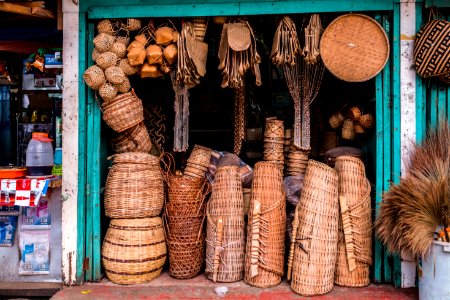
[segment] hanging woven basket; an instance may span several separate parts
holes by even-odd
[[[107,103],[102,105],[103,109],[103,119],[111,128],[117,132],[121,132],[126,130],[136,125],[144,120],[143,112],[143,108],[142,101],[137,97],[133,91],[127,93],[116,96],[113,100]]]
[[[131,152],[145,152],[147,153],[151,151],[152,145],[148,131],[144,123],[142,122],[135,126],[118,134],[117,137],[112,140],[112,145],[113,149],[116,153]]]

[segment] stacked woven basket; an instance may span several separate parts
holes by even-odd
[[[186,175],[195,178],[205,178],[206,171],[207,171],[210,164],[211,156],[211,149],[199,145],[195,145],[187,161],[187,165],[184,171],[184,175]]]
[[[292,144],[290,147],[290,151],[288,155],[287,170],[287,175],[292,176],[297,176],[301,174],[305,174],[308,163],[309,156],[309,152],[301,149]]]
[[[278,120],[271,118],[267,118],[266,123],[264,135],[264,160],[276,163],[281,171],[284,169],[284,152],[283,154],[284,146],[284,123],[282,120]]]
[[[200,272],[203,265],[205,245],[205,234],[203,230],[206,216],[206,198],[210,191],[210,184],[203,178],[194,178],[186,176],[169,176],[167,180],[168,190],[168,201],[166,205],[164,217],[166,225],[167,244],[169,249],[169,263],[170,261],[169,274],[173,277],[183,279],[194,277]]]
[[[137,152],[129,152],[112,156],[112,165],[106,181],[104,202],[106,216],[112,218],[103,243],[102,252],[102,259],[106,275],[112,282],[119,284],[135,284],[147,282],[159,276],[166,259],[166,246],[162,219],[159,216],[162,210],[164,201],[164,189],[163,180],[160,170],[158,158],[149,154]]]

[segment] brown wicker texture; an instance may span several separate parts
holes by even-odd
[[[159,215],[162,211],[164,200],[164,189],[163,178],[160,171],[159,163],[159,159],[152,155],[141,152],[128,152],[111,156],[113,164],[110,169],[105,186],[105,195],[104,200],[106,217],[115,218],[136,218],[151,217]]]
[[[348,119],[344,121],[342,129],[342,137],[343,139],[352,140],[355,138],[356,134],[353,121],[349,119]]]
[[[123,94],[128,92],[131,88],[131,84],[128,78],[129,77],[125,77],[124,81],[120,84],[116,85],[118,92],[122,93]]]
[[[129,31],[133,31],[140,30],[142,26],[141,25],[141,21],[138,19],[133,18],[129,18],[128,20],[127,18],[127,23],[126,27]]]
[[[100,66],[94,65],[85,70],[85,71],[83,75],[83,78],[86,84],[91,88],[95,90],[96,90],[105,83],[106,79],[103,70],[99,67]]]
[[[106,19],[101,21],[97,24],[97,29],[99,33],[105,33],[111,35],[113,35],[115,32],[113,24],[110,20]]]
[[[118,59],[123,59],[126,55],[126,45],[122,42],[116,42],[118,41],[114,42],[109,50],[110,52],[115,53]]]
[[[206,273],[207,277],[215,282],[235,282],[243,279],[244,273],[245,237],[244,207],[242,186],[238,167],[232,166],[225,166],[217,169],[214,182],[212,186],[212,194],[207,206],[207,228]]]
[[[118,58],[118,57],[115,53],[109,51],[99,54],[95,61],[98,66],[104,70],[108,68],[116,65]]]
[[[191,278],[195,276],[200,273],[204,261],[205,239],[204,233],[198,240],[195,240],[186,242],[182,242],[168,238],[167,242],[169,253],[169,275],[175,278],[180,279],[186,279]]]
[[[286,217],[286,207],[285,196],[282,185],[283,181],[282,174],[280,173],[276,164],[268,162],[258,162],[255,166],[248,220],[246,252],[245,261],[245,274],[244,281],[250,285],[263,288],[276,286],[280,283],[284,272],[284,256]]]
[[[165,263],[167,250],[165,241],[163,224],[159,216],[154,218],[128,219],[112,219],[103,242],[102,251],[102,261],[106,275],[110,281],[119,284],[138,284],[148,282],[159,276]]]
[[[287,175],[290,176],[294,176],[303,175],[305,174],[308,163],[309,157],[309,151],[306,151],[299,148],[294,145],[290,145],[290,150],[288,154],[287,171]]]
[[[364,162],[365,155],[363,151],[360,149],[352,147],[337,147],[327,151],[324,156],[324,162],[330,166],[330,167],[334,168],[335,166],[336,159],[340,156],[350,156],[358,158]]]
[[[350,82],[359,82],[366,81],[376,76],[384,67],[389,57],[389,41],[385,32],[378,22],[368,16],[360,14],[347,14],[337,18],[327,26],[321,38],[320,45],[320,54],[324,64],[331,73],[339,79]]]
[[[108,81],[114,84],[121,84],[125,80],[126,76],[121,68],[117,66],[110,66],[112,67],[108,67],[105,71],[105,76]]]
[[[338,239],[339,204],[338,199],[338,177],[335,170],[322,163],[310,159],[306,172],[300,200],[297,206],[293,226],[293,239],[290,250],[288,268],[288,279],[292,278],[291,286],[295,293],[306,296],[320,295],[329,292],[333,288]]]
[[[194,147],[187,161],[191,163],[199,165],[205,167],[209,167],[210,163],[211,155],[211,149],[198,145],[194,145]]]
[[[281,120],[266,120],[266,124],[265,128],[264,135],[265,138],[270,137],[275,138],[279,138],[283,139],[284,137],[284,122]]]
[[[113,35],[105,33],[100,33],[96,36],[95,36],[93,41],[94,45],[98,52],[102,53],[108,51],[110,47],[111,47],[115,40],[115,38]]]
[[[129,64],[129,63],[128,59],[124,58],[125,59],[121,59],[119,63],[119,66],[123,71],[126,76],[130,76],[136,74],[138,69],[139,68],[133,67]]]
[[[113,130],[117,132],[121,132],[126,130],[136,125],[144,120],[143,111],[143,105],[141,100],[137,97],[133,91],[127,93],[118,95],[111,101],[107,103],[102,105],[103,109],[103,119]]]
[[[339,128],[342,124],[344,120],[344,118],[342,114],[340,113],[334,113],[329,119],[329,121],[328,121],[331,127],[331,128],[335,129]]]
[[[372,128],[374,124],[374,118],[372,114],[365,114],[360,117],[359,122],[361,125],[362,126],[367,129]]]
[[[92,50],[92,54],[91,56],[93,61],[96,61],[98,57],[101,53],[99,53],[95,48]]]
[[[361,287],[370,284],[369,271],[369,267],[372,262],[372,230],[371,213],[370,184],[366,177],[364,164],[360,159],[348,156],[341,156],[337,158],[335,168],[339,177],[339,194],[341,201],[344,196],[348,210],[343,211],[341,206],[341,220],[339,223],[339,236],[338,253],[335,274],[335,284],[352,287]],[[344,232],[343,223],[349,231],[344,237]],[[350,265],[348,260],[354,260]],[[351,264],[352,270],[348,269]]]
[[[118,92],[118,88],[114,85],[108,82],[105,82],[99,89],[99,94],[104,101],[104,103],[106,103],[114,99],[116,96]]]
[[[130,152],[150,152],[152,145],[148,131],[144,123],[142,122],[129,129],[118,134],[112,141],[113,150],[117,153]]]
[[[360,119],[361,115],[361,110],[356,106],[354,106],[350,108],[348,112],[348,117],[349,115],[350,120],[354,121],[358,121]]]

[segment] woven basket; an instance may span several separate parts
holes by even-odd
[[[105,76],[108,81],[114,84],[122,84],[126,77],[123,70],[120,67],[116,66],[110,66],[112,67],[108,67],[105,71]]]
[[[282,185],[283,179],[281,174],[278,169],[277,165],[269,162],[258,162],[255,166],[250,205],[248,217],[247,238],[245,262],[245,274],[244,281],[250,285],[263,288],[276,286],[280,283],[283,275],[286,217],[286,207],[285,196]]]
[[[151,151],[152,145],[148,131],[144,123],[142,122],[135,126],[118,134],[118,136],[112,140],[113,149],[116,153],[131,152],[147,152],[147,153]]]
[[[118,58],[121,59],[125,57],[126,55],[126,45],[122,42],[116,42],[118,41],[114,42],[109,50],[111,52],[117,55]]]
[[[345,119],[342,129],[342,134],[341,134],[343,139],[352,140],[354,139],[356,134],[353,121],[349,119],[347,119],[346,121]]]
[[[161,27],[159,27],[155,32],[155,38],[156,44],[166,46],[170,44],[174,41],[174,32],[176,32],[173,28],[165,26]]]
[[[264,133],[264,137],[267,138],[279,138],[283,139],[284,137],[284,122],[281,120],[266,120],[266,124]]]
[[[338,177],[336,171],[324,164],[310,160],[306,171],[300,200],[297,206],[293,226],[293,240],[290,250],[288,268],[288,279],[292,278],[291,286],[295,293],[305,296],[311,296],[325,294],[333,289],[338,239],[339,206],[338,201]],[[290,269],[292,265],[292,273]]]
[[[194,147],[187,161],[189,163],[194,164],[205,167],[209,167],[211,158],[211,149],[198,145],[194,145]]]
[[[124,44],[126,48],[128,46],[130,42],[130,38],[128,32],[127,33],[127,34],[123,36],[116,36],[115,38],[115,42]]]
[[[83,78],[86,84],[91,88],[95,90],[96,90],[105,83],[106,79],[104,73],[102,69],[96,65],[94,65],[90,67],[83,73]]]
[[[414,45],[414,52],[413,54],[417,73],[424,78],[443,75],[450,74],[450,21],[444,20],[431,20],[417,33]]]
[[[334,168],[335,166],[336,159],[341,156],[350,156],[355,157],[359,159],[364,162],[365,155],[363,151],[360,149],[352,147],[339,147],[331,149],[325,153],[324,158],[324,162],[331,167]]]
[[[92,54],[91,56],[93,61],[96,61],[98,57],[101,53],[99,53],[95,48],[92,50]]]
[[[95,61],[98,66],[104,70],[108,68],[116,65],[118,58],[116,54],[112,52],[108,51],[103,53],[102,53],[99,55]]]
[[[361,126],[367,129],[369,129],[373,127],[374,123],[374,117],[370,114],[365,114],[361,116],[359,120],[359,124],[361,124]]]
[[[167,244],[169,252],[169,275],[175,278],[180,279],[186,279],[194,277],[199,274],[203,265],[204,259],[205,236],[204,233],[201,237],[196,240],[186,242],[174,241],[169,238],[167,240]]]
[[[133,31],[140,30],[142,26],[141,23],[142,22],[138,19],[133,18],[129,18],[128,20],[127,18],[127,23],[126,27],[129,31]]]
[[[126,130],[136,125],[144,120],[143,112],[143,108],[142,101],[137,97],[133,91],[127,93],[118,95],[111,101],[103,105],[103,119],[111,128],[117,132],[121,132]]]
[[[112,35],[105,33],[100,33],[95,37],[94,38],[93,43],[98,52],[101,53],[108,51],[110,47],[111,47],[115,40],[115,37]]]
[[[361,287],[370,284],[369,271],[369,267],[372,262],[372,230],[371,213],[370,184],[366,177],[364,164],[360,159],[348,156],[341,156],[337,158],[335,168],[339,177],[339,190],[340,202],[345,201],[345,205],[348,209],[343,210],[343,204],[341,204],[341,219],[339,226],[340,237],[338,247],[338,253],[335,274],[335,283],[342,286]],[[344,231],[343,223],[346,225],[346,231]]]
[[[214,181],[212,187],[212,194],[207,207],[207,232],[206,271],[207,277],[215,282],[235,282],[243,279],[244,273],[245,233],[244,211],[243,194],[241,181],[239,173],[239,168],[234,166],[225,166],[217,169]]]
[[[360,124],[356,123],[358,124],[354,124],[354,128],[355,134],[364,134],[365,132],[365,131],[364,127]]]
[[[204,17],[199,17],[192,19],[191,23],[192,23],[195,35],[196,40],[203,41],[206,34],[207,27],[208,23],[208,18]]]
[[[111,35],[113,35],[115,32],[113,24],[110,20],[106,19],[101,21],[97,24],[97,29],[99,33],[105,33]]]
[[[350,120],[354,121],[358,121],[360,119],[361,115],[361,111],[358,107],[354,106],[349,109],[348,115],[350,119]]]
[[[331,128],[335,129],[339,128],[342,124],[344,120],[344,118],[342,114],[340,113],[334,113],[329,119],[329,121],[328,121],[331,127]]]
[[[105,273],[109,280],[117,284],[138,284],[148,282],[159,276],[161,272],[166,259],[166,246],[162,221],[158,216],[154,218],[126,219],[112,219],[103,242],[102,251],[102,262],[105,269]]]
[[[339,17],[329,24],[323,33],[320,42],[320,54],[324,64],[333,75],[342,80],[350,82],[359,82],[366,81],[376,76],[384,67],[389,57],[389,40],[383,28],[379,25],[377,21],[365,15],[359,14],[347,14]]]
[[[126,76],[130,76],[136,74],[138,69],[139,68],[133,67],[129,64],[128,59],[124,58],[125,59],[121,59],[119,63],[119,67],[121,68]]]
[[[163,179],[160,170],[158,157],[142,152],[129,152],[113,155],[112,159],[113,164],[110,170],[106,181],[104,202],[105,206],[105,215],[111,218],[136,218],[151,217],[159,215],[162,211],[164,200],[164,188]]]
[[[450,73],[445,75],[439,76],[440,81],[446,84],[449,84],[450,86]]]
[[[131,88],[131,84],[128,78],[129,77],[125,77],[125,80],[120,84],[116,85],[118,92],[122,93],[123,94],[129,92]]]
[[[166,205],[166,211],[169,216],[201,216],[205,214],[205,206],[206,204],[205,199],[209,192],[209,183],[204,178],[193,178],[185,176],[170,176],[167,183],[168,185],[168,201]]]
[[[99,94],[104,101],[107,102],[108,102],[114,99],[116,96],[118,92],[118,88],[114,85],[109,83],[110,82],[105,82],[99,89]]]

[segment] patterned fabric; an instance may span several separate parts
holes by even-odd
[[[424,78],[448,74],[450,73],[450,22],[443,20],[433,20],[425,25],[419,32],[417,35],[415,43],[414,54],[415,65],[417,73]]]
[[[23,179],[2,179],[0,182],[0,206],[38,206],[41,196],[45,196],[47,192],[48,186],[51,180]]]

